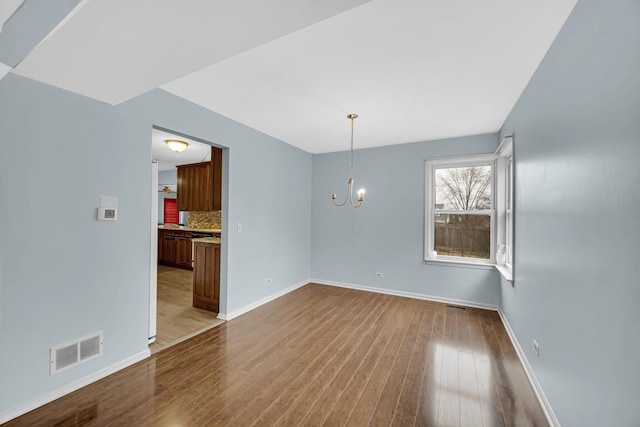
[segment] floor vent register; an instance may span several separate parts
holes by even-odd
[[[55,346],[50,349],[50,375],[53,375],[61,371],[65,370],[85,361],[92,359],[101,355],[103,351],[103,332],[99,331]]]

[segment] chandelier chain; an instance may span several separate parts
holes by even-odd
[[[353,176],[353,147],[354,123],[355,117],[351,117],[351,131],[350,152],[350,172],[349,177],[352,178]]]
[[[354,120],[359,116],[356,114],[350,114],[347,116],[351,121],[350,143],[349,164],[349,177],[347,189],[347,194],[345,200],[341,203],[336,203],[337,194],[333,192],[332,196],[333,204],[337,206],[344,206],[348,201],[352,207],[359,208],[362,204],[365,194],[365,190],[361,189],[357,192],[356,201],[358,202],[354,202],[353,197],[353,191],[354,181],[353,177],[354,137]]]

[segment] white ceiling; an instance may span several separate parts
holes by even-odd
[[[202,162],[211,160],[211,146],[184,136],[171,133],[154,128],[152,131],[152,151],[153,159],[158,160],[158,170],[161,171],[173,170],[178,165]],[[176,153],[170,150],[164,141],[168,139],[177,139],[187,142],[189,145],[186,150],[181,153]]]
[[[116,104],[168,82],[297,30],[361,3],[366,0],[268,0],[191,0],[187,1],[162,0],[91,0],[83,3],[72,12],[74,16],[31,52],[16,68],[19,74],[110,103]]]
[[[349,113],[360,114],[355,124],[355,148],[362,148],[493,132],[499,130],[577,0],[372,0],[293,0],[207,1],[176,2],[172,0],[86,0],[15,68],[13,72],[113,104],[159,87],[314,154],[348,149]]]

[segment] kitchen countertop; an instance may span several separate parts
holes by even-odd
[[[217,244],[221,244],[221,239],[217,237],[206,237],[204,238],[199,238],[191,239],[193,243],[198,243]]]
[[[204,232],[221,233],[221,229],[210,229],[194,228],[186,226],[163,225],[158,225],[158,229],[172,230],[193,231],[200,232]]]

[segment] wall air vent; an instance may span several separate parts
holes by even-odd
[[[103,332],[99,331],[56,346],[50,348],[50,375],[53,375],[61,371],[93,358],[101,355],[103,351]]]

